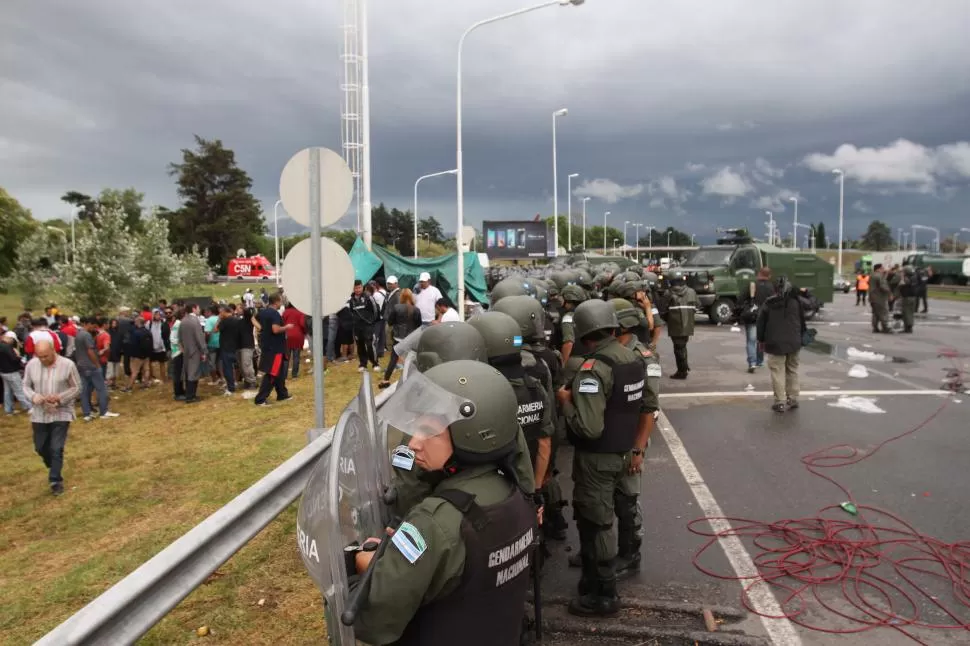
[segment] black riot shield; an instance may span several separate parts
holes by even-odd
[[[385,478],[378,473],[380,461],[374,442],[376,435],[374,427],[369,428],[358,408],[352,406],[344,411],[334,430],[332,446],[320,459],[309,479],[299,506],[297,529],[299,548],[305,565],[324,598],[326,622],[331,645],[340,646],[353,646],[356,642],[352,626],[343,625],[340,618],[348,606],[348,579],[353,573],[354,557],[368,537],[384,537],[387,515],[382,498],[381,483]],[[367,399],[360,397],[357,404]]]

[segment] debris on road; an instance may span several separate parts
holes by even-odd
[[[886,356],[882,354],[864,350],[859,350],[854,347],[849,347],[846,353],[848,358],[863,361],[879,361],[881,362],[886,360]]]
[[[869,414],[881,414],[887,412],[878,406],[876,406],[875,399],[855,396],[841,396],[837,401],[828,403],[828,407],[841,408]]]
[[[856,364],[851,367],[848,373],[848,376],[856,378],[867,378],[869,375],[868,371],[864,365]]]

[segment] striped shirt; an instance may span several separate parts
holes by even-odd
[[[23,382],[23,389],[27,398],[32,401],[35,395],[58,395],[59,402],[56,406],[34,405],[31,411],[31,422],[44,424],[56,422],[72,422],[75,418],[75,402],[80,392],[80,377],[75,362],[56,354],[54,365],[47,367],[36,356],[26,364]]]

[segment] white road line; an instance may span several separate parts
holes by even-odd
[[[918,390],[837,390],[815,391],[801,391],[800,397],[868,396],[948,396],[953,394],[947,391],[940,391],[922,389]],[[741,397],[766,397],[773,396],[773,391],[719,391],[715,392],[685,393],[660,393],[660,399],[668,399],[718,398]]]
[[[709,518],[721,518],[725,515],[691,459],[679,437],[666,416],[661,412],[658,422],[658,427],[685,480],[690,488],[702,512]],[[753,578],[758,576],[758,571],[740,539],[734,536],[719,537],[719,543],[737,576],[745,579],[740,582],[742,586],[748,586]],[[773,644],[777,646],[801,646],[802,642],[793,625],[788,619],[773,619],[761,616],[761,621]],[[781,616],[783,611],[771,589],[764,582],[751,587],[748,594],[752,606],[756,611],[765,615]],[[719,533],[730,530],[732,526],[725,520],[710,520],[713,531]]]

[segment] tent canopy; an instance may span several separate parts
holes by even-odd
[[[401,287],[413,288],[417,284],[419,275],[423,272],[428,272],[431,276],[431,281],[453,303],[457,303],[457,253],[433,258],[405,258],[373,244],[373,251],[368,251],[362,239],[358,238],[349,254],[355,270],[356,278],[365,282],[371,280],[383,268],[384,276],[397,276]],[[477,254],[472,252],[464,252],[465,285],[466,295],[481,303],[487,303],[487,290],[484,272]]]

